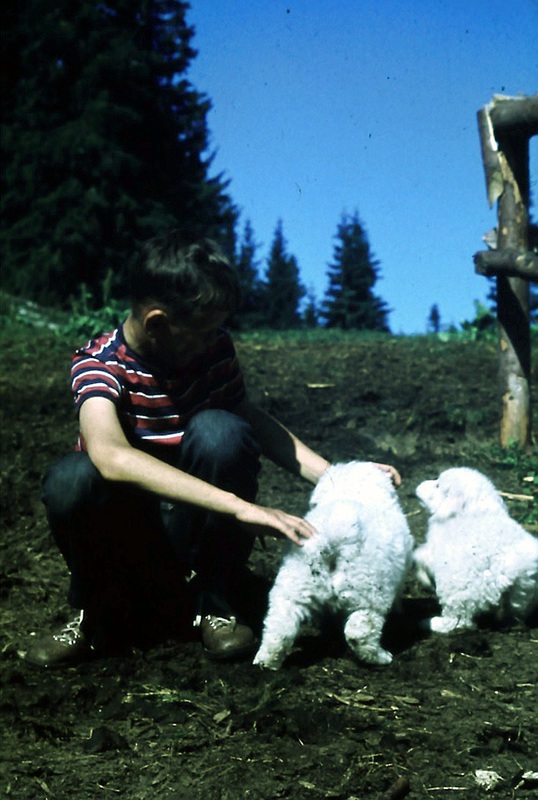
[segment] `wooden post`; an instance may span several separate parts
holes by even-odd
[[[514,442],[527,449],[531,440],[531,399],[530,395],[531,375],[529,302],[529,284],[524,278],[510,277],[499,274],[497,278],[497,300],[499,359],[499,379],[502,403],[502,413],[500,433],[501,446],[506,447]],[[527,179],[528,175],[528,139],[513,149],[507,141],[502,146],[506,158],[505,187],[498,204],[498,249],[502,252],[506,250],[527,251],[527,231],[528,219],[525,200],[521,195],[520,183],[516,177],[515,149],[519,151],[519,167],[524,160],[521,150],[524,143],[526,151]]]
[[[500,443],[504,448],[514,443],[525,449],[531,448],[531,362],[529,300],[529,279],[536,279],[536,256],[528,251],[529,161],[529,137],[538,133],[538,95],[531,97],[511,98],[496,95],[490,104],[478,112],[478,124],[490,206],[498,199],[498,220],[496,254],[476,253],[474,259],[478,273],[487,265],[487,274],[496,274],[497,293],[499,360],[499,383],[502,411],[500,430]]]

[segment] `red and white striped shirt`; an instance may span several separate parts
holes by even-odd
[[[156,366],[145,361],[127,345],[121,326],[113,332],[100,335],[75,352],[71,368],[71,383],[77,411],[89,397],[103,397],[111,400],[116,407],[119,419],[130,443],[165,459],[173,458],[173,450],[163,449],[180,445],[188,421],[198,412],[212,408],[232,411],[245,395],[244,381],[231,337],[221,328],[215,340],[204,353],[196,357],[186,368],[166,374],[160,372]],[[77,449],[85,449],[85,442],[79,437]]]

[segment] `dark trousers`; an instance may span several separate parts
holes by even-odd
[[[144,638],[145,632],[156,631],[160,622],[180,635],[186,632],[195,613],[226,613],[229,594],[238,574],[247,562],[255,538],[236,524],[231,517],[211,513],[186,503],[173,504],[126,484],[104,481],[86,453],[76,452],[65,457],[51,467],[44,480],[43,497],[51,532],[67,564],[71,575],[68,599],[72,606],[85,610],[85,633],[97,647],[107,649],[118,642],[118,635],[128,640]],[[188,425],[175,466],[190,474],[252,502],[256,497],[260,450],[247,423],[238,416],[221,410],[199,412]],[[195,591],[188,590],[185,577],[196,571]]]

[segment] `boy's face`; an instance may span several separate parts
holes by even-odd
[[[221,327],[229,315],[227,310],[217,309],[178,320],[167,314],[163,314],[158,325],[153,327],[151,332],[154,354],[162,363],[180,368],[186,366],[197,356],[203,353],[212,343],[216,337],[217,329]]]

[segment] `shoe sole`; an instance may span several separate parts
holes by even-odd
[[[221,652],[213,652],[203,647],[203,652],[209,660],[222,662],[232,660],[240,660],[245,659],[256,651],[258,645],[255,641],[254,643],[239,649]]]
[[[77,656],[60,659],[49,662],[45,662],[35,659],[33,659],[26,654],[22,655],[22,660],[33,667],[41,669],[58,669],[72,667],[88,662],[94,659],[96,656],[95,652],[90,648],[87,652],[81,653]]]

